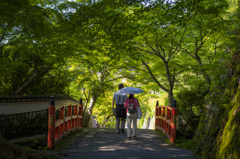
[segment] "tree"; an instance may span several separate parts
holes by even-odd
[[[29,86],[37,82],[41,81],[37,79],[52,80],[49,76],[52,77],[56,75],[51,75],[52,71],[57,69],[65,63],[67,57],[64,56],[71,54],[69,47],[58,36],[59,25],[58,22],[62,17],[57,11],[45,6],[52,4],[50,1],[45,1],[44,6],[39,5],[38,1],[31,1],[25,0],[20,2],[10,1],[1,1],[1,15],[0,26],[1,24],[0,32],[1,36],[0,40],[1,44],[0,46],[1,76],[1,95],[21,95],[33,92]]]
[[[190,13],[188,23],[188,28],[186,33],[186,37],[183,42],[179,50],[180,51],[187,54],[197,62],[194,68],[193,72],[200,72],[204,77],[209,86],[211,85],[211,79],[210,75],[212,72],[211,66],[212,64],[215,68],[214,63],[219,62],[219,61],[224,53],[222,50],[224,41],[220,40],[225,38],[226,24],[226,20],[223,19],[223,14],[228,5],[227,5],[226,1],[222,0],[214,4],[209,1],[201,1],[201,2],[186,8]]]
[[[133,54],[130,56],[137,60],[141,60],[149,74],[158,85],[158,86],[169,94],[169,103],[171,107],[173,96],[173,90],[177,75],[182,74],[187,71],[201,73],[209,84],[211,83],[208,68],[213,62],[217,62],[219,55],[215,56],[219,46],[219,36],[215,33],[223,21],[221,17],[219,17],[226,5],[225,1],[220,1],[215,4],[209,3],[211,2],[207,0],[200,3],[196,2],[192,3],[181,1],[156,2],[152,2],[147,5],[140,4],[137,6],[122,5],[119,13],[112,23],[109,35],[110,35],[115,43],[120,43],[129,49],[127,50]],[[160,76],[156,77],[152,70],[151,66],[156,69],[161,63],[163,67],[158,68],[162,69],[157,72],[161,74],[161,80],[166,77],[165,81],[169,81],[167,85],[163,85],[159,80]],[[181,52],[185,52],[194,59],[192,60],[187,57]],[[187,60],[188,66],[181,61],[187,62],[184,60]],[[193,60],[197,62],[198,66],[196,67]],[[206,50],[210,45],[212,45],[210,50]],[[148,55],[157,57],[155,59],[148,56]],[[187,48],[194,51],[188,51]],[[206,47],[202,46],[206,43]],[[142,70],[142,68],[138,68],[138,70]],[[165,72],[161,71],[165,68]],[[192,44],[191,41],[195,41]]]
[[[133,53],[129,56],[139,61],[139,59],[144,67],[145,65],[145,72],[147,72],[162,90],[168,92],[169,96],[169,105],[172,106],[174,84],[176,79],[177,75],[182,72],[180,67],[181,63],[179,63],[178,49],[182,42],[185,36],[186,26],[179,27],[179,22],[175,22],[177,17],[182,23],[181,17],[178,13],[184,14],[184,10],[176,11],[178,6],[173,3],[153,2],[147,6],[141,5],[134,7],[126,5],[126,7],[121,7],[123,8],[117,17],[112,25],[110,34],[115,43],[120,43],[127,46],[124,47],[129,49],[127,51]],[[162,73],[159,75],[155,75],[152,70],[151,66],[155,68],[160,65],[158,73]],[[141,67],[136,70],[143,70]],[[130,59],[129,63],[133,62]],[[160,82],[160,79],[165,82]],[[168,81],[167,86],[165,81]],[[154,60],[152,56],[156,57]],[[166,71],[162,71],[163,68]],[[121,31],[119,34],[119,29]],[[128,9],[125,8],[129,7]]]
[[[102,46],[102,48],[97,47],[96,50],[94,49],[89,50],[85,48],[80,48],[83,52],[77,57],[79,58],[72,59],[71,66],[72,66],[71,70],[75,73],[75,78],[74,83],[76,83],[80,91],[81,89],[88,103],[89,100],[89,105],[85,105],[84,118],[84,126],[88,126],[89,122],[91,116],[95,105],[99,97],[105,93],[105,92],[114,88],[112,82],[119,79],[126,77],[127,76],[121,75],[121,63],[122,59],[119,57],[109,57],[109,52],[112,50],[111,47],[106,46]]]

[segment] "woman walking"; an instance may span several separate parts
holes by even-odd
[[[127,139],[131,140],[131,137],[136,138],[137,124],[137,107],[140,107],[139,103],[137,98],[134,98],[134,94],[129,94],[129,97],[125,100],[124,105],[124,107],[127,111]],[[133,123],[133,130],[131,135],[131,133],[131,123]]]

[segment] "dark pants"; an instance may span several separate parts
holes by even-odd
[[[117,104],[116,119],[116,132],[119,132],[120,121],[121,123],[121,128],[122,130],[125,129],[126,115],[126,109],[125,109],[123,104],[119,104],[118,106]]]
[[[126,109],[125,109],[123,104],[121,104],[117,105],[116,119],[117,118],[125,118],[126,120]]]

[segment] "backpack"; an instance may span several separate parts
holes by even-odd
[[[128,113],[132,114],[136,112],[136,107],[133,103],[129,103],[128,108]]]

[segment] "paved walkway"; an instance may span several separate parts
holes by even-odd
[[[154,130],[138,129],[137,135],[137,139],[133,140],[126,140],[126,134],[116,134],[114,129],[94,129],[86,128],[82,131],[76,132],[70,136],[65,140],[59,146],[62,152],[60,159],[114,159],[194,159],[191,151],[178,148],[176,146],[165,143],[163,139],[164,137],[163,135]]]

